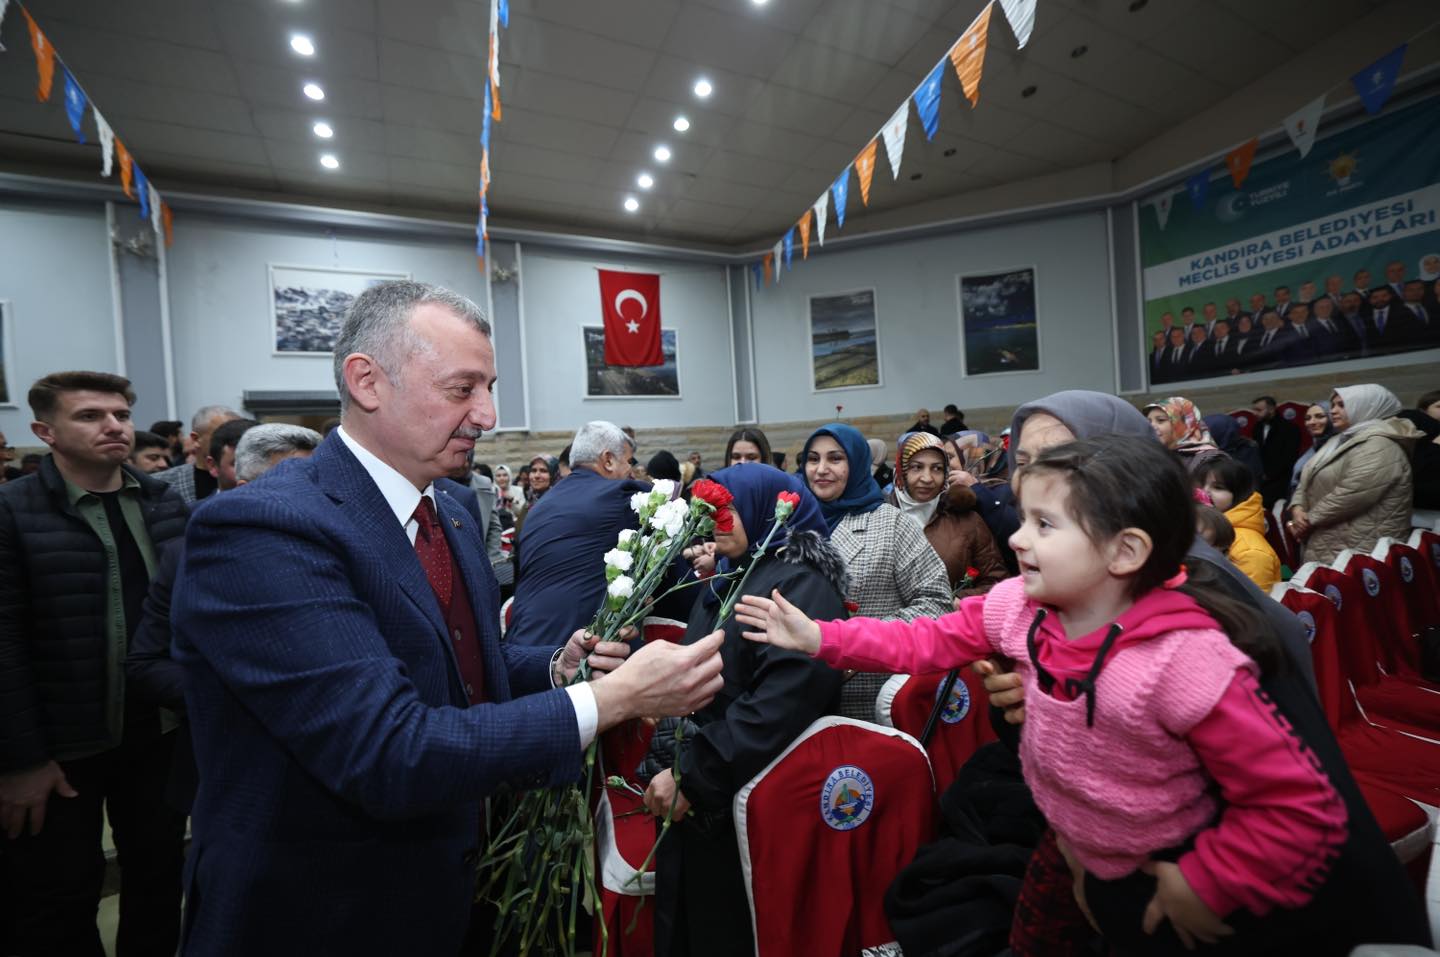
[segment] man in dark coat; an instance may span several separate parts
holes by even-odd
[[[1252,407],[1257,423],[1253,433],[1255,443],[1259,446],[1263,475],[1259,485],[1264,505],[1268,508],[1287,493],[1294,465],[1299,456],[1300,435],[1297,427],[1276,414],[1277,404],[1274,396],[1264,395],[1253,400]]]
[[[0,487],[0,639],[0,873],[6,926],[0,926],[0,950],[7,955],[93,954],[102,952],[96,917],[103,877],[102,814],[108,809],[123,877],[118,945],[121,954],[171,954],[179,940],[183,818],[163,801],[174,737],[158,708],[127,697],[122,662],[161,548],[184,533],[188,507],[169,486],[125,464],[133,445],[132,390],[124,377],[94,372],[64,372],[42,377],[29,392],[34,434],[53,450],[34,474]]]

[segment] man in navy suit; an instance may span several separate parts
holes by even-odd
[[[518,789],[569,784],[580,776],[582,751],[596,733],[634,716],[684,714],[703,706],[722,687],[719,633],[689,647],[655,641],[622,664],[625,646],[558,634],[550,647],[518,648],[498,641],[498,591],[472,514],[436,489],[436,480],[456,469],[496,417],[491,392],[497,374],[489,325],[473,302],[439,287],[399,280],[374,286],[355,298],[336,344],[334,361],[343,422],[310,459],[284,462],[262,480],[206,502],[192,517],[172,611],[175,656],[182,666],[200,781],[193,808],[193,842],[185,874],[186,914],[180,950],[186,955],[327,954],[455,954],[464,938],[474,893],[484,798],[503,784]],[[605,680],[568,685],[586,653]]]

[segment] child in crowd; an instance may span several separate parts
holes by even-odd
[[[1216,509],[1222,512],[1234,530],[1234,543],[1228,549],[1229,559],[1260,588],[1267,592],[1281,580],[1281,563],[1276,553],[1265,537],[1266,519],[1261,493],[1256,489],[1253,474],[1244,464],[1226,455],[1216,455],[1204,460],[1195,471],[1196,486],[1208,493]],[[1223,552],[1228,550],[1216,544],[1216,548]]]
[[[1234,528],[1222,512],[1210,505],[1196,504],[1197,521],[1196,534],[1223,554],[1229,552],[1236,540],[1236,533]]]
[[[1042,452],[1018,474],[1024,524],[1011,540],[1022,573],[938,619],[812,621],[775,591],[770,599],[747,595],[736,611],[747,638],[810,653],[838,668],[931,674],[997,653],[1014,659],[1025,683],[1027,716],[1020,751],[1025,777],[1076,875],[1076,897],[1112,947],[1122,953],[1180,953],[1202,941],[1225,953],[1346,952],[1352,944],[1405,933],[1358,901],[1346,908],[1349,886],[1335,869],[1350,836],[1346,806],[1318,760],[1260,689],[1259,674],[1283,667],[1277,640],[1257,611],[1210,586],[1208,569],[1189,582],[1182,562],[1197,527],[1191,485],[1182,465],[1150,439],[1116,436],[1068,443]]]

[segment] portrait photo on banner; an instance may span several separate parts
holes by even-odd
[[[17,405],[16,398],[11,395],[12,383],[11,367],[13,355],[12,334],[12,306],[9,300],[0,299],[0,407]]]
[[[1151,384],[1193,380],[1440,348],[1440,136],[1440,96],[1431,96],[1349,124],[1323,125],[1305,157],[1287,140],[1253,163],[1237,188],[1223,164],[1142,201],[1137,209],[1144,296],[1144,351]]]
[[[605,331],[603,326],[582,326],[586,373],[586,398],[681,398],[678,364],[678,334],[675,328],[661,328],[661,345],[663,364],[656,366],[631,366],[607,365],[605,361]]]
[[[875,293],[873,288],[848,292],[815,296],[809,298],[809,325],[812,362],[812,388],[816,391],[863,387],[877,387],[881,385]]]
[[[961,330],[962,367],[966,376],[1039,371],[1041,366],[1035,267],[1026,267],[957,277]]]
[[[363,270],[269,264],[268,269],[272,317],[273,353],[279,355],[329,355],[339,334],[345,313],[356,296],[367,288],[389,280],[410,279],[411,274]]]

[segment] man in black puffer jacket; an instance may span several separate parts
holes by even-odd
[[[105,373],[71,372],[44,376],[29,392],[35,434],[52,449],[36,473],[0,487],[0,669],[0,893],[6,901],[0,948],[7,955],[99,953],[96,919],[104,866],[101,850],[102,802],[108,812],[123,874],[118,949],[121,954],[169,954],[177,947],[184,819],[162,801],[174,741],[158,710],[125,700],[123,663],[160,547],[184,534],[188,506],[166,485],[124,464],[134,443],[130,409],[135,397],[127,379]]]

